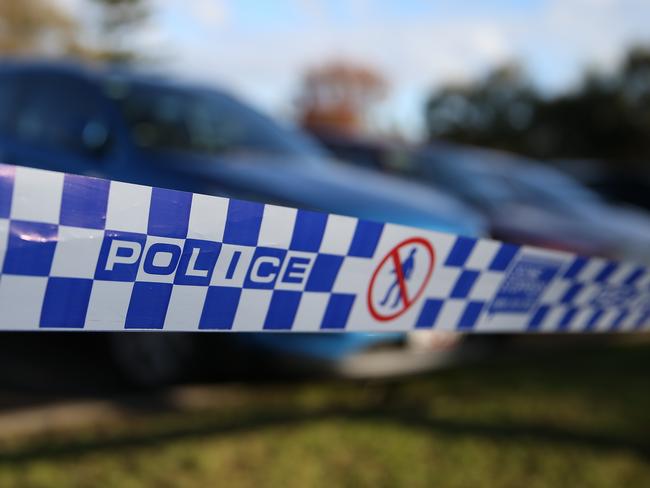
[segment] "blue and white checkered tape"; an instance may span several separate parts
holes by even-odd
[[[466,332],[589,331],[639,330],[650,325],[650,272],[642,266],[536,248],[520,246],[347,217],[0,164],[0,330],[75,329],[91,330],[248,331],[407,331],[415,329],[453,330]]]

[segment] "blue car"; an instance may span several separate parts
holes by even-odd
[[[92,69],[65,63],[7,61],[0,65],[0,160],[6,163],[108,178],[128,182],[280,204],[475,236],[484,230],[484,222],[472,211],[444,193],[334,161],[317,144],[303,134],[284,127],[221,91],[177,83],[167,79],[111,69]],[[391,344],[407,344],[403,334],[333,334],[301,335],[245,334],[221,339],[280,356],[307,359],[314,363],[339,367],[358,355]],[[117,363],[139,384],[157,384],[176,379],[193,354],[195,334],[112,334],[111,341]],[[408,361],[392,362],[384,358],[385,369],[408,369]],[[420,358],[413,367],[422,366]]]

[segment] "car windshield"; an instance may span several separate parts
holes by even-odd
[[[560,210],[577,210],[583,206],[589,206],[600,202],[600,198],[594,193],[564,177],[541,171],[535,172],[531,170],[530,174],[523,172],[510,174],[506,179],[520,200],[534,204],[539,204]]]
[[[282,126],[231,97],[216,91],[204,90],[187,90],[135,83],[110,84],[107,89],[109,96],[118,100],[134,143],[141,148],[159,151],[176,151],[200,154],[247,153],[275,154],[302,157],[322,154],[322,150],[306,136]]]

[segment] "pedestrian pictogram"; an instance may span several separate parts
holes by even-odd
[[[367,300],[368,308],[372,316],[377,320],[384,321],[395,319],[404,313],[419,299],[431,277],[434,266],[435,256],[433,248],[429,242],[422,238],[416,237],[405,240],[393,248],[381,261],[373,274],[368,287]]]

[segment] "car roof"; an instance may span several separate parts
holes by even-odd
[[[186,80],[178,81],[163,74],[152,71],[147,71],[141,67],[134,65],[128,65],[93,63],[82,63],[78,61],[66,59],[9,59],[0,60],[0,74],[4,72],[24,73],[37,72],[41,73],[46,72],[54,74],[63,74],[73,76],[97,83],[113,79],[165,88],[187,91],[205,91],[226,94],[220,90]]]

